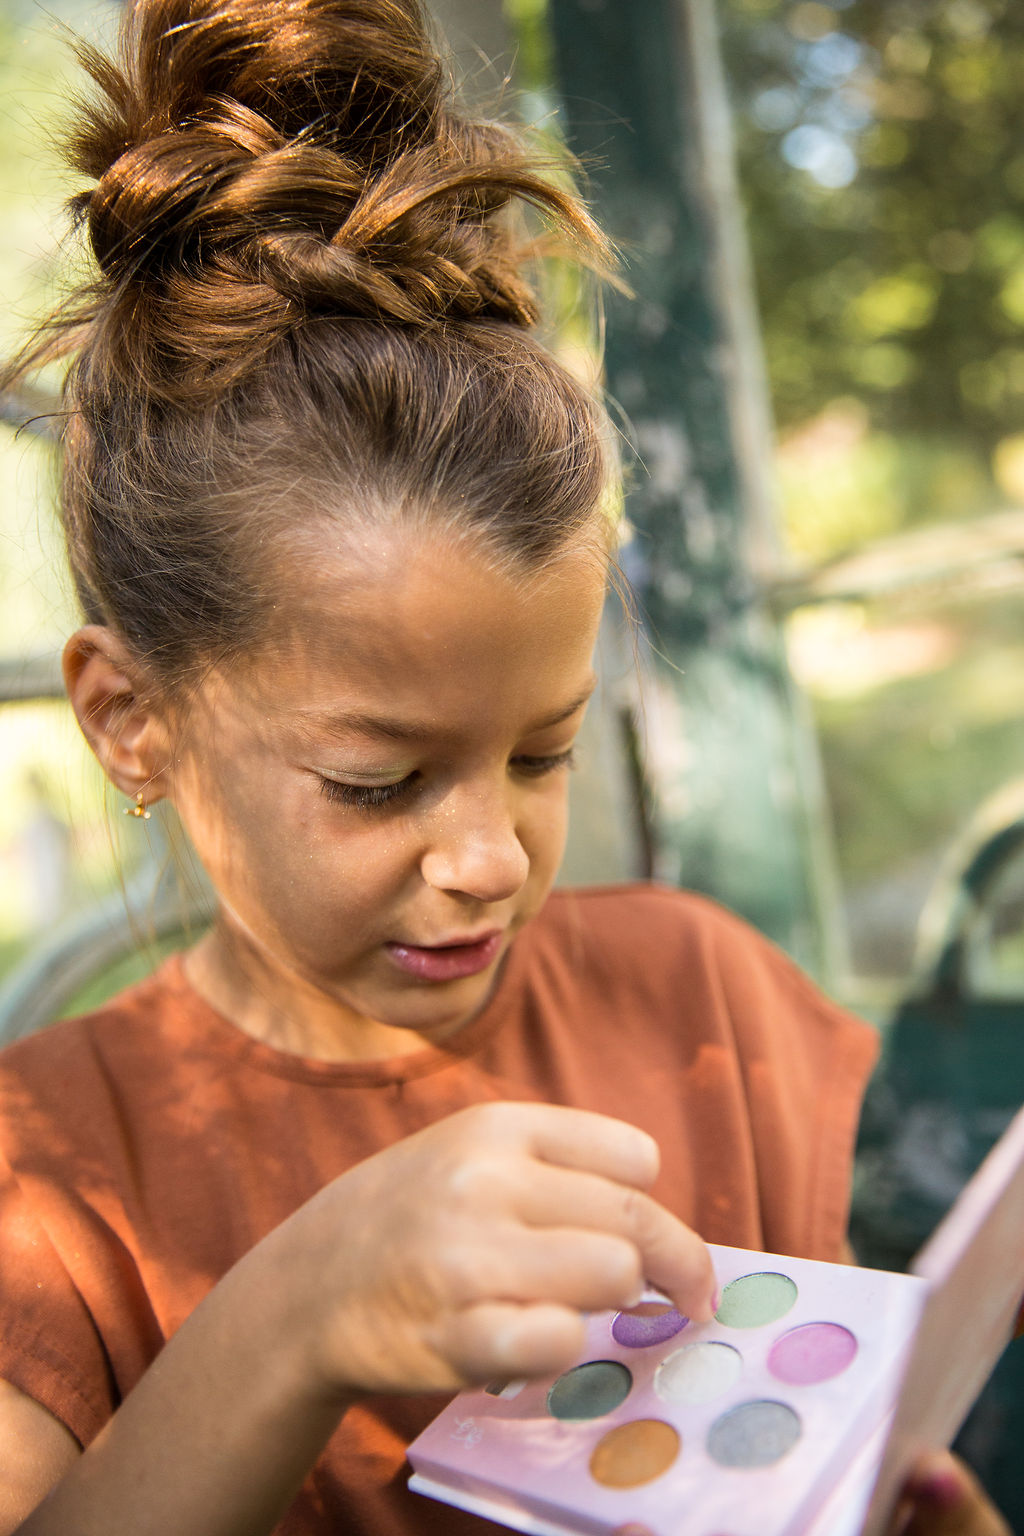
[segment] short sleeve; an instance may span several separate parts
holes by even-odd
[[[84,1448],[114,1412],[115,1394],[110,1363],[92,1316],[48,1234],[45,1224],[5,1160],[0,1156],[0,1377],[40,1403],[66,1426]]]
[[[879,1052],[879,1032],[832,1001],[776,946],[723,912],[719,920],[719,979],[742,1076],[755,1152],[762,1222],[767,1240],[783,1253],[836,1260],[842,1256],[848,1224],[854,1146],[863,1094]]]

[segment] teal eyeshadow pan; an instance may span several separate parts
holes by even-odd
[[[547,1408],[552,1417],[562,1420],[588,1420],[602,1417],[619,1407],[629,1394],[633,1383],[633,1376],[627,1367],[614,1360],[598,1360],[585,1363],[571,1369],[558,1378],[547,1394]]]

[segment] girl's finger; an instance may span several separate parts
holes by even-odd
[[[578,1311],[550,1303],[522,1305],[495,1302],[476,1305],[450,1315],[437,1326],[429,1342],[468,1384],[480,1384],[493,1380],[554,1374],[575,1363],[585,1348],[584,1323]]]
[[[585,1171],[640,1189],[646,1189],[655,1181],[660,1165],[660,1153],[656,1142],[647,1133],[628,1123],[589,1111],[542,1105],[528,1107],[531,1112],[524,1126],[530,1151],[540,1160],[560,1167]]]
[[[646,1281],[664,1292],[680,1310],[698,1322],[709,1322],[715,1312],[717,1284],[708,1247],[693,1231],[654,1201],[645,1196],[637,1196],[632,1203],[631,1213],[633,1222],[631,1237],[638,1247],[643,1274]]]
[[[904,1510],[909,1506],[909,1520],[902,1527],[902,1536],[1013,1536],[1009,1527],[987,1497],[974,1476],[957,1458],[948,1453],[936,1453],[923,1458],[917,1463],[904,1488]]]
[[[527,1228],[512,1222],[491,1227],[486,1244],[472,1238],[449,1244],[444,1257],[445,1285],[458,1304],[467,1306],[490,1299],[523,1303],[549,1301],[584,1311],[618,1309],[638,1302],[646,1285],[652,1283],[667,1291],[683,1312],[701,1322],[710,1316],[711,1285],[700,1262],[682,1280],[676,1265],[674,1291],[647,1274],[641,1251],[634,1242],[614,1234],[575,1227],[551,1228]]]
[[[615,1235],[572,1228],[531,1229],[512,1223],[491,1229],[486,1244],[475,1240],[449,1245],[444,1258],[445,1281],[458,1306],[467,1307],[490,1300],[523,1304],[550,1302],[579,1311],[618,1309],[638,1299],[644,1282],[635,1246]]]
[[[699,1321],[710,1320],[715,1279],[706,1245],[692,1230],[643,1192],[584,1172],[549,1167],[530,1180],[520,1195],[515,1213],[527,1224],[538,1228],[567,1225],[615,1235],[627,1240],[638,1252],[641,1279],[665,1291]]]

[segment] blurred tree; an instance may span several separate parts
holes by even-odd
[[[726,0],[720,7],[728,69],[737,107],[739,151],[777,421],[783,432],[816,416],[829,401],[850,396],[863,403],[871,427],[967,447],[988,468],[1001,440],[1020,431],[1024,413],[1024,113],[1018,81],[1024,68],[1024,8],[1000,0]],[[936,515],[928,497],[916,515]]]

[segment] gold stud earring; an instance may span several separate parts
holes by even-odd
[[[150,819],[151,813],[145,806],[143,793],[140,789],[137,793],[135,798],[136,802],[134,806],[124,808],[123,814],[139,819]]]

